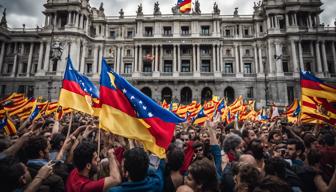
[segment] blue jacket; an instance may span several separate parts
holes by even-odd
[[[117,186],[109,189],[108,192],[156,192],[160,192],[163,190],[164,178],[164,161],[160,159],[160,164],[158,169],[156,171],[155,169],[150,167],[148,171],[148,175],[143,181],[133,182],[124,182]]]

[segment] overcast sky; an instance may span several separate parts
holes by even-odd
[[[36,25],[43,26],[44,21],[44,17],[42,13],[44,9],[43,4],[48,0],[42,0],[44,3],[37,3],[41,0],[1,0],[0,4],[7,9],[7,19],[9,27],[22,27],[23,22],[28,27],[36,27]],[[90,0],[91,7],[99,7],[100,3],[103,2],[105,10],[105,15],[110,16],[116,16],[121,8],[125,10],[125,15],[135,15],[138,3],[143,3],[143,10],[145,14],[152,14],[153,10],[154,2],[159,1],[161,12],[169,14],[171,13],[171,7],[176,4],[177,0]],[[213,4],[216,1],[218,4],[222,14],[228,15],[233,13],[235,7],[239,7],[239,14],[253,14],[253,2],[256,0],[200,0],[201,8],[202,13],[211,13]],[[334,26],[334,21],[336,17],[336,0],[322,0],[323,4],[322,8],[324,10],[321,16],[321,22]],[[2,13],[3,8],[0,8]]]

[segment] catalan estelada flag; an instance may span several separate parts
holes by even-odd
[[[39,115],[41,110],[41,108],[40,110],[37,104],[37,100],[35,104],[35,105],[32,110],[32,112],[29,117],[30,118],[28,118],[30,122],[34,121]]]
[[[179,8],[179,11],[182,13],[187,13],[191,11],[192,4],[192,0],[178,0],[177,4]]]
[[[161,157],[165,157],[165,151],[169,145],[173,136],[175,125],[185,121],[185,119],[180,118],[162,107],[140,91],[127,82],[127,81],[116,73],[112,71],[106,63],[105,59],[103,59],[100,80],[100,100],[101,104],[100,123],[100,127],[113,133],[124,137],[141,141],[146,149]]]
[[[300,76],[301,80],[301,94],[304,95],[314,97],[323,98],[328,100],[334,102],[336,101],[336,87],[331,85],[327,85],[326,83],[309,72],[305,71],[302,71]]]
[[[74,68],[70,58],[68,58],[64,78],[62,83],[62,87],[59,99],[59,104],[63,107],[67,107],[86,113],[91,115],[95,115],[95,108],[99,108],[99,92],[95,85],[85,76],[78,73]]]
[[[15,126],[13,122],[8,118],[5,116],[6,117],[1,120],[0,121],[0,131],[6,134],[7,135],[11,136],[16,134],[17,131]]]
[[[193,120],[193,124],[196,125],[203,125],[208,118],[208,117],[205,112],[203,107],[198,113],[194,119]]]

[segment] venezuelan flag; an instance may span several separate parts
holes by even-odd
[[[0,128],[1,132],[3,132],[7,135],[11,135],[9,136],[15,135],[17,131],[15,126],[14,123],[8,118],[7,117],[3,118],[0,122]]]
[[[179,8],[179,11],[182,13],[186,13],[191,11],[192,1],[193,0],[178,0],[177,4]]]
[[[117,135],[141,141],[146,149],[147,149],[160,157],[165,157],[165,151],[169,145],[173,136],[175,125],[185,121],[185,119],[180,118],[166,109],[164,109],[150,98],[134,87],[123,78],[116,73],[112,71],[106,63],[105,59],[102,60],[102,70],[100,78],[100,100],[101,104],[100,123],[100,127]]]
[[[73,66],[70,58],[68,58],[67,63],[66,70],[64,76],[63,82],[62,83],[62,87],[59,99],[59,104],[64,107],[68,107],[91,115],[99,115],[95,112],[95,108],[99,108],[99,94],[98,90],[94,84],[85,76],[80,74],[75,70]]]
[[[335,102],[336,100],[336,87],[329,85],[328,85],[320,79],[316,77],[312,74],[311,73],[306,71],[302,71],[300,74],[301,80],[301,94],[304,95],[314,97],[322,98]]]

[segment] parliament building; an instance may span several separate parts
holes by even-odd
[[[221,8],[215,2],[212,13],[202,13],[199,1],[194,2],[193,10],[186,14],[179,13],[177,7],[172,7],[171,13],[161,13],[159,3],[153,4],[153,13],[149,15],[143,13],[143,8],[140,3],[132,16],[125,15],[122,9],[114,16],[106,16],[103,4],[98,8],[91,7],[88,0],[44,0],[44,12],[45,22],[44,26],[13,28],[8,27],[5,9],[0,24],[0,97],[15,91],[25,93],[29,96],[42,97],[57,101],[68,55],[70,56],[76,69],[87,76],[98,86],[103,56],[112,68],[149,96],[158,101],[164,100],[187,103],[193,100],[204,101],[214,95],[221,97],[225,96],[232,100],[240,95],[246,99],[255,98],[259,106],[272,103],[284,106],[300,96],[300,70],[308,70],[327,82],[336,83],[336,28],[325,25],[320,20],[322,2],[318,0],[265,0],[255,3],[252,15],[241,15],[238,8],[229,13],[220,12]]]

